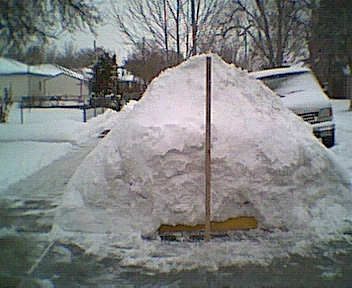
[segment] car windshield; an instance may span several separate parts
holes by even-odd
[[[301,72],[303,73],[282,74],[278,74],[269,76],[261,79],[268,87],[274,91],[281,97],[288,97],[300,92],[306,92],[310,91],[311,92],[321,90],[321,88],[319,84],[313,75],[309,72]]]

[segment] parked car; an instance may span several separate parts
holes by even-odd
[[[309,122],[312,126],[314,135],[322,140],[322,143],[329,148],[335,144],[335,124],[333,120],[333,110],[329,99],[323,90],[312,71],[310,69],[301,67],[289,67],[287,68],[281,68],[271,69],[250,73],[250,77],[256,79],[260,80],[279,96],[280,96],[285,106],[299,116],[305,121]]]

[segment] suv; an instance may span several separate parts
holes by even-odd
[[[278,95],[281,97],[285,106],[306,121],[312,125],[314,135],[322,140],[322,143],[328,148],[332,147],[335,142],[335,124],[333,121],[333,112],[329,99],[321,87],[311,70],[303,67],[290,67],[288,68],[278,68],[249,73],[250,78],[260,80]]]

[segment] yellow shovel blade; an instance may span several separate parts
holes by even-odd
[[[224,221],[212,221],[210,225],[210,229],[215,231],[234,230],[242,230],[255,229],[258,225],[258,221],[252,216],[240,216],[242,217],[230,218]],[[166,224],[162,224],[158,230],[160,233],[174,232],[191,231],[198,231],[206,229],[204,224],[200,224],[193,226],[181,224],[174,225],[176,226]]]

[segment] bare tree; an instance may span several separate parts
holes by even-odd
[[[46,62],[51,63],[57,64],[64,67],[72,69],[78,69],[91,66],[95,63],[96,59],[96,54],[93,48],[86,48],[77,50],[72,43],[65,46],[63,51],[57,52],[50,60],[51,53],[46,53]]]
[[[186,58],[191,54],[195,54],[199,51],[204,50],[201,47],[207,39],[205,36],[212,25],[213,15],[217,15],[218,11],[222,9],[224,1],[216,0],[132,0],[128,3],[127,12],[122,13],[115,8],[113,16],[119,29],[127,39],[131,43],[135,45],[144,38],[151,40],[167,51],[173,50],[178,54],[183,54]],[[191,36],[192,44],[188,41]],[[182,44],[184,48],[181,48]]]
[[[263,68],[269,68],[281,66],[287,61],[293,61],[293,59],[299,59],[304,60],[308,57],[308,53],[306,45],[307,41],[311,13],[309,0],[255,0],[251,1],[239,0],[233,0],[232,9],[228,9],[226,18],[229,21],[222,23],[222,36],[234,35],[246,38],[243,45],[247,45],[244,52],[250,54],[252,63],[246,63],[247,68],[252,68],[257,65]]]
[[[166,15],[164,15],[165,9],[165,5],[163,5],[166,1],[162,0],[162,2],[154,0],[153,1],[139,0],[131,0],[128,4],[127,10],[121,13],[115,8],[112,16],[115,20],[118,27],[131,43],[136,44],[144,38],[153,39],[161,48],[162,46],[165,50],[167,46],[167,35],[165,38],[165,33],[168,33],[166,27],[168,19]],[[114,8],[113,1],[112,4]]]
[[[170,11],[171,17],[168,17],[174,22],[175,28],[175,33],[176,49],[176,53],[179,55],[181,55],[181,39],[180,35],[181,17],[182,8],[181,4],[181,0],[176,0],[176,4],[175,8],[171,5],[171,1],[169,0],[167,0],[168,10]]]
[[[89,29],[93,32],[95,25],[101,22],[101,18],[98,12],[97,6],[98,2],[91,0],[84,1],[70,0],[40,0],[36,1],[16,0],[0,0],[0,56],[7,56],[10,52],[13,54],[19,53],[31,46],[42,46],[47,43],[49,39],[57,38],[64,32],[73,32],[83,29]]]
[[[132,72],[135,76],[139,76],[148,83],[162,71],[166,69],[174,66],[178,64],[183,60],[177,52],[171,50],[167,52],[156,43],[152,41],[148,41],[144,40],[142,43],[138,43],[136,47],[135,52],[125,61],[124,66],[127,70]],[[168,58],[165,57],[166,53],[168,53]]]

